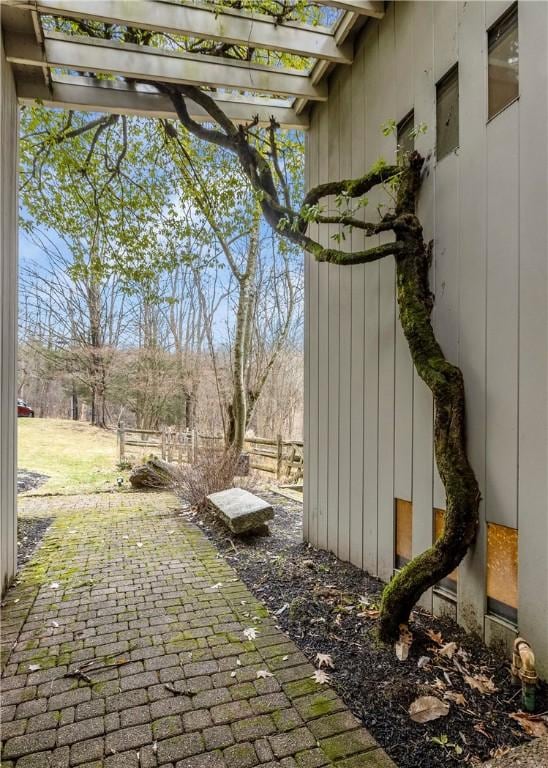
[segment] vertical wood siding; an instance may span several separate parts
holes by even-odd
[[[419,212],[427,238],[435,240],[431,282],[435,297],[433,323],[446,355],[463,368],[467,393],[470,455],[482,489],[480,534],[474,548],[459,569],[458,619],[466,628],[483,633],[485,609],[485,521],[519,528],[519,630],[535,644],[542,670],[548,670],[548,566],[547,493],[548,395],[547,133],[548,7],[545,3],[519,3],[520,99],[487,122],[487,29],[510,6],[510,2],[456,2],[389,3],[383,21],[370,20],[356,41],[353,67],[339,67],[329,78],[329,103],[314,106],[309,139],[308,184],[362,174],[380,156],[393,160],[396,138],[382,136],[381,125],[390,118],[399,121],[413,108],[416,123],[425,122],[429,130],[416,138],[416,147],[428,159]],[[414,371],[396,313],[393,261],[346,268],[307,262],[307,423],[308,455],[305,530],[310,541],[388,580],[394,564],[394,497],[413,502],[413,553],[419,553],[432,543],[432,509],[445,507],[444,491],[433,458],[432,396]],[[435,162],[435,84],[457,61],[459,65],[460,141],[457,151]],[[363,247],[363,234],[356,232],[342,246]],[[381,198],[372,193],[367,211],[370,218]],[[332,225],[322,236],[326,244],[338,228]],[[423,605],[432,608],[432,595],[424,596]]]
[[[17,104],[13,79],[10,67],[5,60],[2,40],[0,35],[0,261],[0,500],[1,586],[3,591],[16,572],[17,552],[16,488],[16,374],[17,356],[16,351],[17,311]]]

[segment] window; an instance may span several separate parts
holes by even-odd
[[[438,161],[456,149],[459,144],[459,97],[458,66],[455,66],[440,80],[436,87],[436,134],[437,148],[436,152]]]
[[[411,153],[414,149],[414,112],[413,110],[397,125],[397,137],[398,159],[402,159],[407,154]]]
[[[444,529],[444,510],[435,508],[434,511],[434,537],[436,541],[442,534]],[[454,569],[448,576],[439,582],[439,586],[452,592],[456,592],[457,588],[458,574],[458,569]]]
[[[518,30],[518,13],[517,4],[491,27],[488,33],[488,115],[490,119],[501,111],[519,96],[519,53]]]
[[[412,558],[412,506],[411,502],[400,499],[395,499],[395,564],[396,568],[401,568]]]
[[[489,612],[517,623],[518,555],[518,531],[510,527],[488,523],[487,530],[487,605]]]

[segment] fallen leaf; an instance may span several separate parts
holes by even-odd
[[[236,671],[232,671],[230,674],[231,679],[232,678],[236,677]]]
[[[141,542],[137,542],[136,545],[138,548],[142,548],[143,547],[143,543]]]
[[[439,690],[445,690],[447,686],[446,685],[443,681],[436,677],[436,678],[432,686],[433,687]]]
[[[327,684],[330,680],[330,676],[322,669],[316,669],[311,679],[320,684]]]
[[[289,608],[289,603],[285,603],[282,607],[274,612],[274,615],[278,616],[280,615]]]
[[[395,652],[398,660],[403,661],[408,658],[409,650],[409,645],[398,640],[395,644]]]
[[[509,753],[511,748],[508,746],[502,746],[495,749],[490,749],[489,756],[492,758],[500,758]]]
[[[286,655],[282,657],[282,661],[287,661],[289,657],[290,656]]]
[[[37,671],[41,669],[41,665],[39,664],[30,664],[28,667],[29,672],[33,672]]]
[[[444,699],[452,701],[458,705],[462,706],[466,705],[466,701],[464,696],[462,693],[454,692],[448,692],[444,693]]]
[[[50,588],[55,590],[59,588],[60,584],[56,582],[52,582],[50,585]]]
[[[256,677],[259,679],[265,679],[269,677],[273,677],[273,675],[270,671],[266,670],[262,669],[264,670],[258,670],[256,673]]]
[[[252,640],[256,639],[257,635],[257,631],[255,627],[251,627],[243,630],[243,634],[246,639],[248,640]]]
[[[489,739],[492,739],[492,737],[485,729],[485,725],[483,722],[479,722],[474,725],[474,730],[480,733],[484,736]]]
[[[548,735],[548,726],[544,715],[530,715],[520,711],[518,712],[509,714],[509,717],[517,722],[528,735],[535,737],[540,737]]]
[[[423,723],[438,719],[440,717],[447,716],[450,708],[448,704],[433,696],[421,696],[413,701],[409,708],[409,715],[414,722]]]
[[[317,653],[315,658],[315,662],[320,670],[323,666],[330,668],[334,668],[333,661],[331,655],[322,653]]]
[[[421,669],[426,666],[431,662],[431,660],[429,656],[421,656],[418,660],[417,665],[419,669]]]
[[[497,689],[492,679],[482,675],[465,675],[464,680],[471,688],[479,691],[482,695],[494,693]]]
[[[446,657],[452,659],[458,647],[455,642],[449,642],[441,647],[438,652],[438,655]]]
[[[443,638],[441,634],[441,632],[434,632],[434,631],[430,629],[426,631],[427,636],[428,636],[432,641],[441,646],[444,644]]]
[[[369,608],[357,614],[359,618],[360,617],[368,618],[373,619],[377,619],[380,615],[380,609],[373,608]]]
[[[236,660],[236,664],[239,666],[243,665],[242,664],[241,660],[239,658]]]
[[[395,644],[395,650],[397,658],[401,661],[408,659],[409,650],[413,641],[413,636],[406,624],[401,624],[399,628],[400,630],[400,635],[398,640]]]
[[[211,589],[218,590],[222,585],[222,583],[220,582],[217,583],[212,585],[211,588]]]
[[[55,628],[58,628],[59,626],[59,622],[52,620],[51,622],[51,626]]]

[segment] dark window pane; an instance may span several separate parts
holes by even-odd
[[[437,540],[442,535],[444,528],[444,511],[435,507],[434,512],[434,539]],[[458,569],[456,568],[445,578],[440,581],[438,585],[452,592],[457,592],[458,573]]]
[[[458,68],[454,67],[437,85],[436,131],[437,135],[437,160],[441,159],[458,147],[459,143],[459,97]]]
[[[488,35],[488,84],[489,118],[494,116],[519,96],[519,52],[518,29],[518,14],[516,6],[490,29]]]
[[[412,111],[398,124],[397,133],[398,159],[401,159],[414,150],[414,136],[413,132],[414,128],[414,112]]]
[[[395,508],[395,549],[396,551],[395,564],[398,569],[402,567],[412,558],[412,506],[411,502],[400,499],[396,499]]]

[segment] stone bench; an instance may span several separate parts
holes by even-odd
[[[234,534],[243,534],[253,532],[263,532],[268,529],[266,523],[274,517],[274,512],[272,506],[264,500],[241,488],[232,488],[227,490],[207,495],[208,505],[212,512],[218,516]]]

